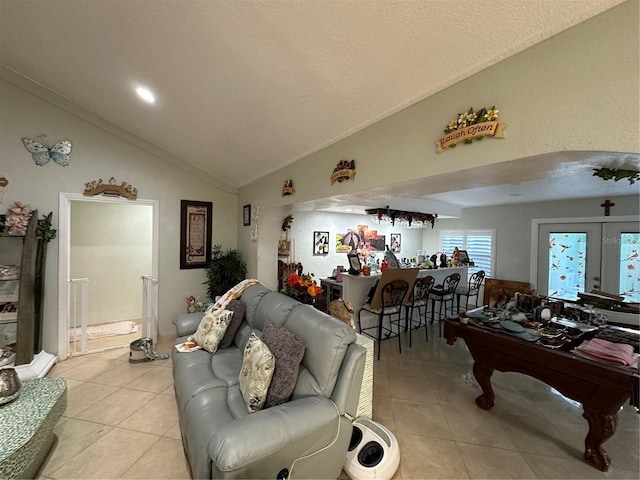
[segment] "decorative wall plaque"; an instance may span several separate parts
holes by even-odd
[[[504,138],[504,130],[507,124],[497,122],[499,112],[494,106],[489,109],[483,108],[476,112],[471,108],[466,112],[459,114],[457,119],[451,121],[444,130],[445,134],[436,142],[438,154],[446,149],[455,147],[459,142],[470,143],[474,140],[480,140],[485,137]]]
[[[69,166],[70,155],[72,148],[72,142],[69,140],[63,140],[52,146],[47,145],[47,136],[43,134],[38,136],[42,141],[42,143],[28,138],[23,138],[21,139],[25,147],[32,155],[32,157],[37,166],[41,166],[52,160],[60,166]]]
[[[105,184],[102,179],[86,183],[85,184],[85,189],[83,193],[86,196],[93,196],[103,194],[107,196],[122,197],[132,200],[137,200],[137,189],[126,182],[123,182],[118,186],[114,177],[111,177],[108,183]]]
[[[286,180],[283,186],[282,191],[282,197],[295,194],[295,190],[293,187],[293,182],[291,179],[287,180]]]
[[[332,186],[336,181],[341,182],[345,180],[354,180],[356,172],[355,167],[355,160],[348,161],[346,160],[341,160],[334,169],[330,177]]]

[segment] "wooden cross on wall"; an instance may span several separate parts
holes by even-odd
[[[608,198],[602,205],[601,203],[601,207],[604,207],[605,210],[604,215],[606,216],[610,216],[610,211],[611,207],[615,206],[615,203],[612,203]]]

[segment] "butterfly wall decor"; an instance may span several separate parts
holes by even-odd
[[[25,147],[32,155],[32,157],[37,166],[41,166],[52,160],[56,163],[62,166],[68,166],[70,159],[69,155],[72,149],[72,142],[69,140],[64,140],[57,143],[51,147],[37,141],[27,138],[22,138],[22,141]]]

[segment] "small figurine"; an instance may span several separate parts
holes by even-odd
[[[458,266],[461,264],[460,260],[459,251],[458,247],[454,247],[454,249],[451,258],[451,262],[454,267]]]

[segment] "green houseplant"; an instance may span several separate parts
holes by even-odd
[[[212,253],[212,258],[206,269],[207,281],[203,283],[208,286],[208,294],[211,300],[215,302],[215,298],[222,295],[231,288],[246,278],[247,270],[246,263],[242,260],[241,253],[235,249],[229,249],[225,254],[222,249],[220,244],[214,246]]]

